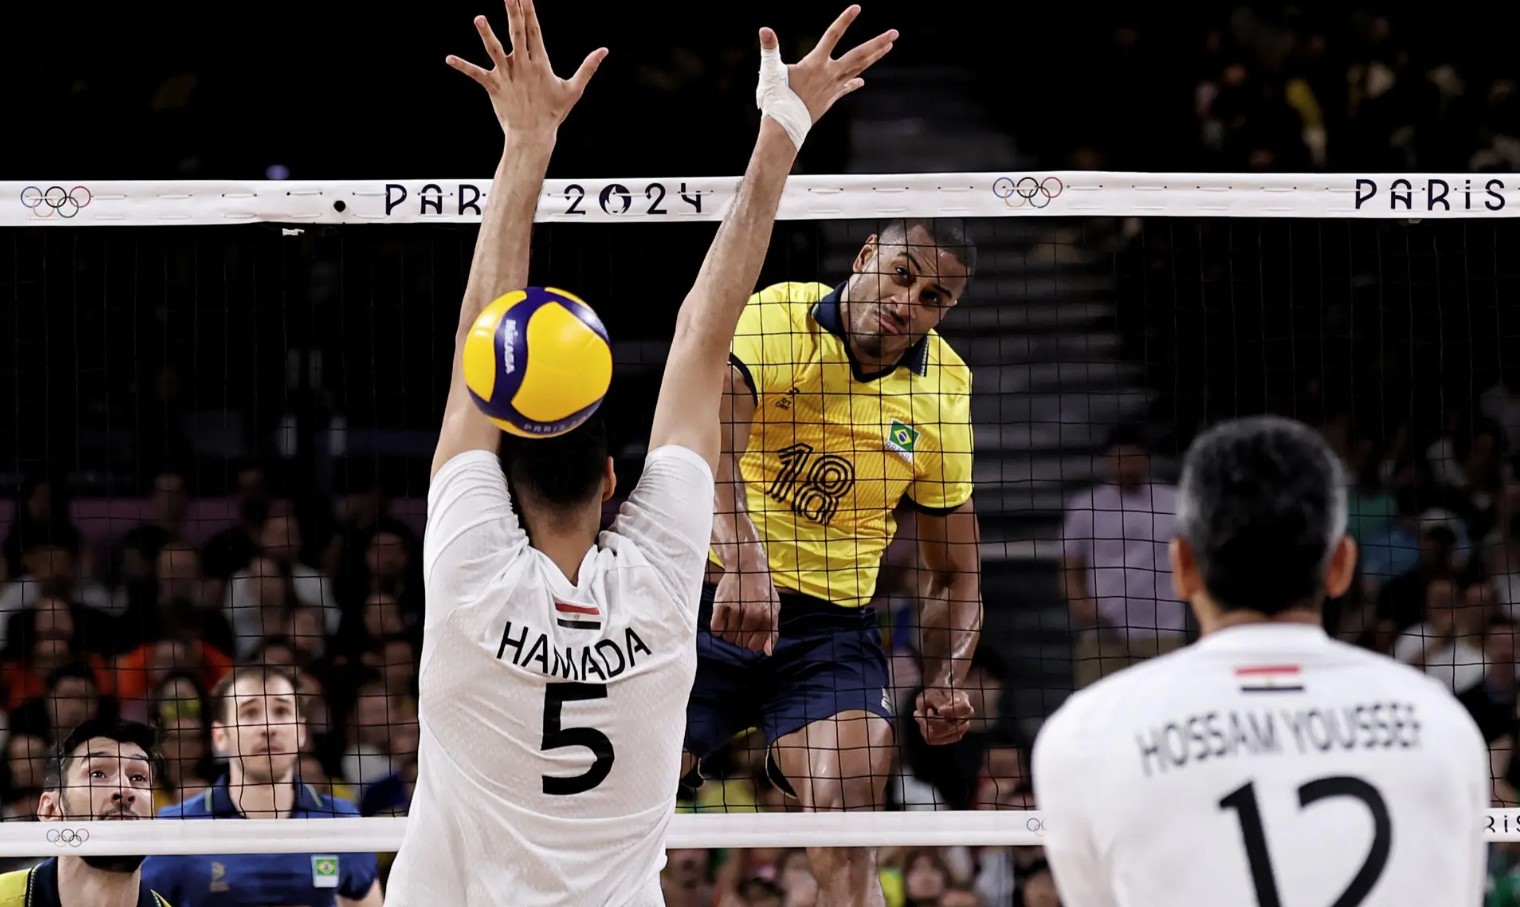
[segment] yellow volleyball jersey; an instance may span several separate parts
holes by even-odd
[[[0,907],[29,907],[28,894],[28,879],[30,875],[30,870],[21,870],[0,874]]]
[[[57,859],[53,858],[41,862],[31,868],[0,874],[0,907],[60,907],[57,874]],[[140,886],[138,907],[170,907],[169,903],[157,893]]]
[[[932,332],[907,352],[897,366],[886,373],[865,374],[853,359],[845,339],[839,294],[824,284],[791,282],[766,287],[751,297],[740,319],[729,357],[753,390],[757,404],[748,446],[739,461],[749,514],[766,546],[775,586],[849,607],[865,607],[872,598],[883,552],[897,530],[893,510],[905,499],[922,512],[946,513],[968,502],[972,489],[973,431],[970,419],[970,370],[939,334]]]

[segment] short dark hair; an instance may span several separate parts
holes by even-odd
[[[211,692],[211,721],[225,725],[231,723],[235,686],[242,679],[257,676],[266,687],[271,680],[283,678],[297,695],[297,716],[302,717],[300,706],[300,683],[295,673],[281,666],[262,664],[247,664],[233,667],[220,679]]]
[[[514,495],[548,507],[570,507],[582,505],[598,495],[609,454],[608,434],[602,412],[598,410],[579,426],[561,435],[529,439],[505,434],[501,449],[502,462]]]
[[[892,219],[883,224],[878,233],[879,241],[885,243],[906,242],[908,235],[915,227],[924,229],[936,248],[946,250],[965,267],[969,275],[974,275],[977,267],[977,247],[964,220],[957,218],[933,218],[912,217]]]
[[[44,772],[44,789],[56,791],[63,788],[69,764],[76,759],[75,751],[90,740],[96,738],[106,738],[121,744],[137,745],[145,753],[156,777],[159,773],[161,759],[157,749],[157,732],[150,725],[135,721],[98,717],[84,720],[58,742]]]
[[[1191,548],[1207,592],[1217,606],[1225,610],[1251,610],[1271,615],[1295,608],[1317,607],[1324,588],[1324,572],[1347,523],[1346,492],[1340,462],[1323,438],[1302,423],[1278,417],[1253,417],[1222,422],[1196,438],[1184,459],[1177,506],[1176,532]]]

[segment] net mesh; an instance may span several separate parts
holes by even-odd
[[[1074,688],[1187,642],[1195,632],[1166,575],[1164,519],[1130,520],[1103,502],[1116,479],[1171,483],[1182,451],[1200,428],[1219,418],[1271,410],[1323,428],[1353,476],[1351,530],[1364,552],[1358,583],[1325,610],[1327,628],[1342,639],[1426,665],[1477,717],[1494,750],[1494,836],[1513,831],[1516,621],[1520,619],[1520,376],[1505,353],[1515,334],[1520,226],[1487,210],[1431,205],[1429,191],[1403,208],[1355,180],[1311,187],[1289,174],[1222,211],[1226,183],[1156,174],[1150,187],[1099,175],[948,175],[926,177],[814,178],[789,192],[760,284],[844,281],[865,239],[903,216],[962,216],[980,250],[977,277],[939,331],[969,366],[984,627],[963,682],[978,716],[964,741],[931,747],[913,719],[925,638],[954,627],[926,625],[918,604],[935,577],[924,554],[934,507],[895,506],[898,531],[862,589],[894,736],[868,797],[891,816],[770,816],[799,810],[767,770],[762,732],[742,733],[714,751],[682,791],[674,843],[685,849],[850,843],[1037,844],[1041,828],[1027,775],[1028,750],[1040,724]],[[478,212],[463,188],[391,184],[317,198],[261,187],[252,224],[231,222],[236,190],[165,201],[164,185],[137,193],[16,186],[0,238],[0,305],[10,430],[1,434],[3,568],[4,818],[24,822],[34,815],[49,742],[98,712],[151,721],[167,735],[155,803],[163,808],[206,791],[225,771],[212,736],[213,691],[235,664],[286,666],[297,673],[306,730],[298,772],[315,789],[352,802],[363,817],[323,829],[357,850],[394,850],[415,777],[417,664],[423,608],[420,559],[425,494]],[[534,283],[568,287],[595,306],[613,339],[616,373],[605,411],[623,496],[637,475],[675,314],[703,257],[728,187],[674,181],[578,184],[554,186],[534,244]],[[203,853],[310,849],[310,840],[251,822],[225,834],[160,823],[98,834],[91,847]],[[0,825],[0,848],[19,859],[67,846]],[[131,224],[88,215],[114,199],[132,203]],[[205,216],[173,225],[187,204]]]

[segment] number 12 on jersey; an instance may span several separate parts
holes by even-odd
[[[1388,862],[1391,846],[1391,822],[1385,801],[1375,787],[1361,779],[1347,776],[1331,776],[1307,782],[1297,789],[1299,805],[1302,810],[1321,800],[1340,797],[1348,797],[1361,801],[1371,813],[1374,821],[1374,837],[1370,850],[1357,874],[1330,907],[1357,907],[1369,894]],[[1219,800],[1220,809],[1237,813],[1257,899],[1257,907],[1284,907],[1280,899],[1257,798],[1253,783],[1247,783]]]
[[[598,787],[609,774],[615,758],[612,742],[605,733],[595,728],[563,726],[562,712],[566,702],[599,700],[607,697],[607,684],[568,683],[550,683],[545,689],[541,752],[570,747],[583,747],[591,751],[594,761],[584,773],[569,777],[543,775],[542,781],[543,794],[560,796],[584,793]]]

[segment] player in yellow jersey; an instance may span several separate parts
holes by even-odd
[[[772,777],[808,810],[880,809],[894,756],[890,680],[872,601],[882,554],[896,531],[894,511],[903,501],[915,508],[919,552],[929,579],[920,613],[925,688],[915,705],[915,717],[930,744],[952,743],[965,733],[972,711],[962,685],[981,631],[977,517],[973,512],[969,368],[933,329],[964,294],[975,265],[975,247],[958,222],[907,219],[889,222],[858,252],[850,278],[834,287],[819,283],[784,283],[765,288],[749,299],[731,349],[712,553],[699,621],[699,666],[690,703],[685,744],[688,770],[743,729],[758,726],[766,737]],[[883,904],[873,852],[822,847],[811,854],[823,903]]]
[[[81,723],[59,743],[45,770],[45,785],[38,804],[39,837],[62,849],[86,840],[86,832],[63,823],[96,820],[131,820],[152,818],[154,768],[158,761],[153,728],[140,723],[95,718]],[[45,860],[30,869],[0,875],[0,907],[169,907],[168,902],[141,882],[142,856],[60,856]]]

